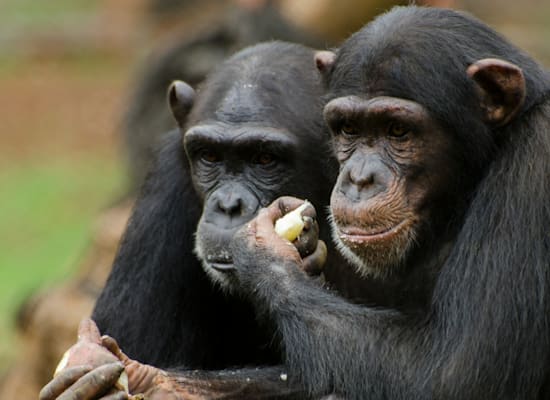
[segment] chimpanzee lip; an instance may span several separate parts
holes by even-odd
[[[227,262],[223,261],[225,262],[209,262],[209,266],[214,269],[221,272],[227,272],[235,269],[235,265],[231,262]]]
[[[345,242],[357,243],[376,242],[380,242],[389,240],[396,236],[404,227],[408,225],[408,220],[406,219],[395,225],[390,227],[366,229],[362,227],[352,226],[347,226],[339,227],[339,237]]]

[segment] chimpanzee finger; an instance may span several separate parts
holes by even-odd
[[[327,248],[325,243],[321,240],[317,241],[317,246],[314,252],[306,257],[302,261],[302,268],[308,275],[313,276],[317,276],[321,274],[327,257]]]
[[[103,335],[101,338],[101,342],[102,346],[106,348],[118,358],[124,365],[128,365],[132,361],[120,348],[116,340],[108,335]]]
[[[272,204],[270,207],[261,209],[256,217],[247,225],[245,242],[249,245],[253,244],[259,248],[263,248],[268,253],[275,255],[279,258],[290,260],[301,265],[301,257],[295,246],[285,239],[279,236],[275,231],[274,226],[274,222],[281,213],[278,208],[278,204]],[[234,236],[233,244],[235,245],[239,240],[239,234]]]
[[[315,207],[311,203],[307,201],[304,201],[301,203],[306,202],[307,202],[308,206],[303,210],[301,212],[302,217],[308,219],[305,217],[308,217],[312,219],[314,221],[316,221],[317,218],[316,211]],[[304,230],[306,228],[305,226]]]
[[[303,216],[302,218],[304,222],[304,227],[302,231],[298,237],[293,243],[299,252],[301,257],[304,258],[313,253],[317,247],[319,228],[318,224],[316,220],[309,216]],[[305,211],[311,208],[309,207]]]
[[[270,204],[267,208],[267,212],[272,221],[273,222],[289,212],[295,209],[305,202],[303,200],[293,197],[288,196],[284,196],[277,199]]]
[[[79,379],[87,373],[91,371],[92,367],[88,365],[82,365],[80,366],[73,367],[62,371],[51,381],[47,385],[42,388],[39,394],[39,400],[52,400],[57,399],[58,396],[66,390]]]
[[[57,400],[92,400],[109,391],[114,385],[118,379],[124,368],[123,364],[116,362],[118,363],[105,364],[89,372],[78,380],[57,398]]]

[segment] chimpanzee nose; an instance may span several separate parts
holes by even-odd
[[[238,196],[233,193],[229,193],[219,197],[217,203],[219,211],[220,210],[227,215],[231,217],[241,215],[243,207],[242,208],[243,203],[242,198]]]
[[[203,220],[224,229],[233,229],[245,223],[254,217],[260,206],[260,202],[253,192],[246,185],[239,183],[231,182],[216,189],[206,201],[203,214]]]
[[[380,159],[379,157],[375,157],[352,158],[345,167],[347,171],[343,176],[341,183],[341,190],[351,201],[362,201],[373,197],[385,191],[391,180],[391,174],[389,170]]]
[[[362,169],[351,169],[349,172],[349,178],[351,182],[355,185],[360,188],[365,188],[373,184],[375,180],[375,174],[369,167],[368,169],[364,164]]]

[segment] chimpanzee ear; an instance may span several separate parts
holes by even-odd
[[[481,106],[485,113],[485,118],[488,123],[494,126],[502,126],[510,122],[521,108],[524,102],[526,93],[525,79],[522,70],[517,66],[504,60],[488,58],[477,61],[467,68],[467,74],[475,83],[481,98]]]
[[[172,113],[180,127],[184,125],[187,117],[194,103],[195,95],[194,89],[186,83],[182,81],[177,80],[172,82],[168,89],[168,95],[167,93],[168,100]]]
[[[317,51],[314,57],[315,63],[317,68],[324,78],[332,69],[336,58],[336,54],[331,51]]]

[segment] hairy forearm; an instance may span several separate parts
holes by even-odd
[[[234,400],[247,398],[264,400],[289,399],[306,399],[304,392],[291,378],[287,372],[281,367],[260,367],[256,368],[216,371],[178,371],[164,372],[157,375],[152,389],[146,393],[146,399],[157,400],[168,398],[181,400],[198,399]]]
[[[259,282],[254,293],[260,311],[274,319],[278,329],[286,355],[285,359],[288,369],[294,373],[311,394],[320,395],[335,392],[348,397],[358,385],[365,387],[366,394],[383,375],[383,380],[396,382],[390,387],[397,392],[409,393],[412,397],[421,399],[422,395],[412,391],[416,386],[407,384],[425,373],[419,366],[424,364],[422,360],[415,359],[406,349],[415,348],[419,349],[429,342],[422,343],[413,338],[420,337],[428,338],[425,334],[419,335],[413,318],[394,311],[373,308],[349,303],[346,299],[319,286],[298,272],[291,278]],[[373,395],[373,398],[383,398],[386,394]]]

